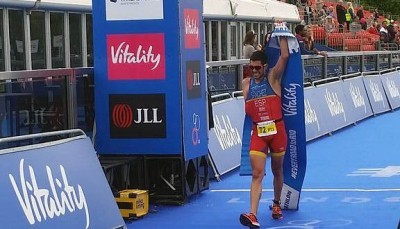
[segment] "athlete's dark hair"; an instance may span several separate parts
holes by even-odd
[[[250,59],[252,61],[261,61],[261,62],[263,65],[267,63],[267,59],[265,54],[263,53],[265,52],[259,51],[254,51],[251,56]]]

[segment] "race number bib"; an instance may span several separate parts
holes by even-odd
[[[263,122],[257,123],[257,133],[259,137],[261,137],[273,135],[277,133],[277,129],[274,121],[265,121],[267,122]]]

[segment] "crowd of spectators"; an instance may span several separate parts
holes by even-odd
[[[343,0],[332,0],[328,1],[320,0],[286,0],[286,2],[297,5],[300,13],[303,17],[302,25],[308,25],[324,27],[326,33],[344,33],[364,31],[375,35],[379,35],[379,40],[381,44],[396,44],[397,50],[400,44],[400,34],[398,22],[387,18],[380,14],[378,8],[376,8],[372,11],[366,11],[362,5],[355,4],[354,6],[352,2],[343,2]]]

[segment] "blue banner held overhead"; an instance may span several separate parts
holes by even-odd
[[[306,155],[306,141],[304,103],[304,96],[302,68],[301,53],[296,38],[291,34],[286,34],[280,30],[275,36],[285,36],[288,38],[289,50],[290,53],[285,72],[282,81],[282,106],[286,130],[288,138],[288,143],[284,161],[284,183],[281,198],[281,207],[284,209],[292,209],[297,210],[299,207],[300,196],[303,183],[305,176],[307,162]],[[277,44],[273,44],[269,46],[269,49],[277,48]],[[271,37],[274,37],[274,32]],[[271,41],[276,41],[275,38]]]
[[[268,66],[273,67],[279,56],[279,46],[278,37],[283,36],[288,38],[289,51],[290,53],[285,72],[283,76],[282,85],[282,106],[286,130],[288,138],[288,142],[287,149],[284,160],[284,183],[281,198],[281,208],[298,210],[301,191],[306,171],[306,137],[305,126],[303,81],[301,55],[298,42],[292,33],[284,26],[275,28],[271,36],[266,53],[268,60]],[[240,173],[242,175],[251,175],[251,171],[248,158],[250,134],[251,128],[251,120],[246,115],[243,131],[242,155]]]

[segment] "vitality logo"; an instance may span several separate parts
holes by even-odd
[[[146,80],[165,79],[165,53],[164,34],[114,34],[107,36],[107,47],[108,69],[108,80]]]
[[[165,96],[164,94],[146,94],[124,95],[114,95],[109,95],[110,134],[111,138],[166,138],[166,119]]]
[[[200,37],[199,28],[200,22],[199,11],[195,9],[184,9],[184,29],[185,27],[184,34],[184,39],[185,48],[191,49],[200,48]]]

